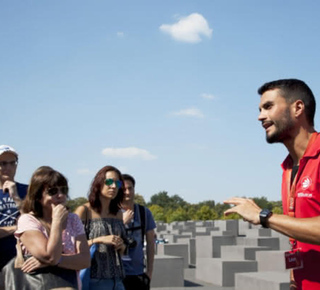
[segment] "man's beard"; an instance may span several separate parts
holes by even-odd
[[[271,144],[272,143],[276,143],[278,142],[283,143],[285,140],[290,138],[290,133],[291,131],[294,127],[294,123],[291,117],[289,107],[285,112],[285,113],[282,119],[275,121],[273,121],[273,125],[275,126],[276,130],[270,135],[266,134],[266,141]]]

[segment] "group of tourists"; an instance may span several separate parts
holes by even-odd
[[[115,290],[150,289],[150,281],[152,277],[154,254],[154,230],[156,226],[151,213],[147,208],[134,203],[134,195],[135,181],[133,177],[126,174],[122,175],[118,169],[112,166],[105,166],[98,171],[91,184],[88,195],[88,202],[76,209],[75,213],[71,213],[66,206],[68,195],[68,182],[65,176],[61,173],[48,166],[41,166],[33,173],[28,185],[18,183],[14,179],[18,163],[18,154],[15,149],[7,145],[0,145],[0,263],[1,268],[0,283],[0,289],[53,289],[57,288],[70,289],[110,289]],[[146,264],[144,252],[144,241],[146,241]]]

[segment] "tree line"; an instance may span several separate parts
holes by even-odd
[[[213,200],[202,201],[196,204],[192,204],[187,202],[178,195],[169,196],[167,191],[162,191],[151,196],[150,202],[146,203],[143,197],[139,194],[135,194],[135,202],[148,207],[152,213],[155,221],[160,221],[168,223],[175,221],[200,220],[238,219],[241,217],[236,214],[232,214],[225,217],[223,212],[231,206],[221,203],[217,203]],[[271,210],[275,213],[282,214],[282,205],[281,201],[268,201],[266,197],[262,196],[263,197],[256,197],[252,198],[259,207]],[[87,198],[80,197],[68,201],[67,205],[72,212],[79,206],[87,202]]]

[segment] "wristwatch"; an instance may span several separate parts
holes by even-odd
[[[260,223],[264,228],[268,228],[267,223],[268,219],[272,214],[272,212],[268,209],[262,209],[259,215],[260,219]]]

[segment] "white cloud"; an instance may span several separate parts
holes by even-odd
[[[202,98],[210,100],[215,99],[215,96],[211,94],[204,93],[202,94],[201,95]]]
[[[124,37],[124,32],[119,31],[118,33],[117,31],[117,36],[120,38]]]
[[[139,158],[145,160],[152,160],[158,158],[154,155],[153,155],[149,152],[147,150],[134,147],[129,147],[125,148],[106,148],[102,150],[102,154],[108,157],[131,159],[132,158]]]
[[[79,169],[77,170],[77,174],[82,175],[91,175],[92,173],[89,169],[83,168],[84,169]]]
[[[199,118],[204,118],[204,114],[199,109],[195,108],[187,108],[189,109],[184,109],[173,113],[174,115],[179,116],[185,116]]]
[[[179,21],[171,25],[167,24],[162,24],[159,28],[162,32],[167,33],[174,39],[178,41],[186,42],[191,43],[197,43],[202,41],[201,35],[211,39],[212,34],[212,30],[209,26],[207,21],[202,15],[197,13],[193,13],[188,16],[179,18]]]

